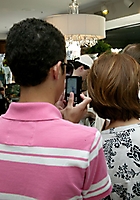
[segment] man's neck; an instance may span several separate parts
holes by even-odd
[[[48,84],[47,88],[44,82],[43,84],[37,85],[38,86],[26,87],[22,87],[21,85],[20,97],[19,102],[47,102],[53,104],[55,104],[55,92],[53,88],[53,87]]]
[[[77,72],[78,71],[74,70],[72,76],[78,76]]]

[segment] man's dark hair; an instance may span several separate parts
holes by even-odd
[[[73,63],[75,71],[77,69],[81,66],[83,66],[85,70],[90,69],[89,66],[88,66],[77,61],[74,61]]]
[[[70,75],[70,77],[73,73],[74,68],[73,61],[74,60],[67,60],[66,73],[66,75]]]
[[[61,32],[52,25],[45,21],[38,19],[30,18],[13,25],[8,34],[6,42],[6,59],[15,79],[15,82],[23,86],[34,86],[39,84],[45,80],[51,67],[52,67],[59,61],[63,62],[66,56],[65,41],[64,37]],[[64,67],[62,64],[62,68],[64,71]]]
[[[81,66],[83,66],[85,70],[89,69],[89,66],[86,65],[78,61],[78,59],[81,59],[78,57],[74,59],[73,62],[74,68],[75,70],[79,68]]]

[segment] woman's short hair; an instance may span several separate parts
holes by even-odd
[[[116,120],[122,120],[126,121],[132,118],[139,118],[140,108],[139,100],[138,95],[139,90],[140,72],[140,65],[136,62],[134,58],[125,53],[119,54],[112,53],[106,52],[99,57],[94,63],[90,71],[88,78],[88,88],[89,94],[92,99],[92,104],[93,108],[97,114],[101,117],[105,119]]]

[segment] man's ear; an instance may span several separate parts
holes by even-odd
[[[57,78],[58,80],[61,73],[61,62],[60,60],[57,64],[52,67],[52,72],[53,78],[57,80]]]
[[[84,66],[82,64],[80,67],[81,72],[84,68]]]

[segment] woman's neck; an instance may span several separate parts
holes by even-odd
[[[105,129],[115,128],[116,127],[125,126],[133,124],[136,124],[140,122],[140,120],[135,118],[130,118],[132,119],[124,121],[122,120],[114,120],[116,121],[111,120],[108,126],[107,125]]]

